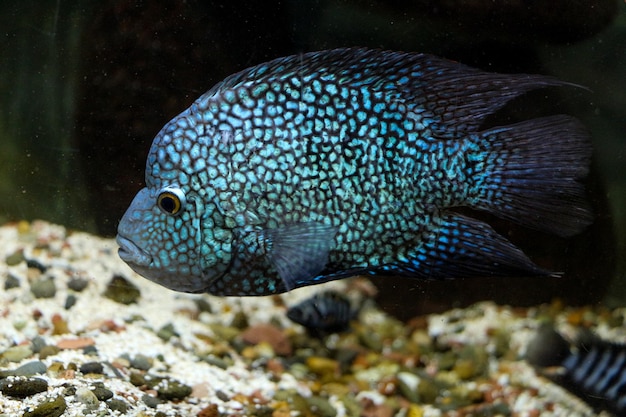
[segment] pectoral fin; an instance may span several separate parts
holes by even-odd
[[[314,278],[323,270],[329,259],[329,253],[334,243],[334,237],[336,233],[336,227],[316,222],[307,222],[283,226],[279,228],[264,230],[262,234],[266,253],[269,260],[278,273],[288,291],[305,285]]]

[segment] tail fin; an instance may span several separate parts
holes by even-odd
[[[487,141],[491,154],[485,176],[473,206],[491,212],[499,217],[533,228],[554,233],[561,236],[570,236],[581,231],[592,222],[592,212],[586,200],[583,185],[578,181],[586,176],[592,152],[588,133],[580,122],[571,116],[558,115],[534,119],[503,127],[494,128],[480,133],[481,141]]]

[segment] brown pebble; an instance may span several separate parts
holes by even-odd
[[[95,345],[95,340],[91,338],[85,337],[86,338],[67,339],[63,339],[57,342],[56,346],[62,349],[80,349],[89,346]]]
[[[197,417],[219,417],[220,413],[219,412],[218,406],[215,404],[210,404],[210,405],[201,410],[200,411],[197,415]]]
[[[272,413],[272,417],[289,417],[291,416],[291,412],[289,406],[287,402],[281,401],[274,406],[275,409]]]
[[[52,325],[53,325],[52,334],[55,335],[60,335],[70,333],[67,321],[59,314],[54,314],[51,319]]]
[[[244,342],[251,344],[258,344],[262,342],[267,342],[273,349],[276,354],[281,355],[290,355],[292,352],[292,345],[288,338],[283,331],[270,324],[260,324],[249,327],[241,333],[241,337]]]

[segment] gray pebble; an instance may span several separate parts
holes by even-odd
[[[0,377],[15,376],[27,376],[25,377],[46,373],[47,369],[46,365],[40,361],[33,361],[22,365],[14,370],[10,370],[0,371]]]
[[[82,364],[79,369],[81,373],[85,375],[88,374],[103,374],[103,365],[99,362],[87,362],[83,364]]]
[[[81,292],[82,291],[86,288],[89,283],[90,282],[86,279],[78,277],[73,277],[75,278],[71,278],[67,284],[68,287],[73,290],[77,292]]]
[[[46,345],[45,339],[40,336],[35,336],[31,341],[31,348],[34,353],[39,353]]]
[[[71,294],[69,294],[66,298],[64,307],[67,311],[68,310],[75,305],[77,301],[77,297],[75,295]]]
[[[19,278],[18,278],[12,274],[8,274],[8,275],[5,281],[4,288],[5,290],[9,290],[13,288],[19,288],[20,286],[20,282]]]
[[[146,405],[147,406],[151,408],[155,408],[160,404],[164,402],[160,400],[160,399],[147,394],[142,395],[142,400]]]
[[[148,370],[152,367],[153,361],[153,359],[147,356],[141,354],[137,354],[130,362],[131,366],[136,369],[143,370]]]
[[[31,285],[30,289],[33,294],[36,298],[53,298],[56,293],[56,286],[53,279],[49,278],[42,278],[34,281]]]
[[[105,387],[103,383],[97,382],[98,383],[94,383],[94,387],[93,387],[92,391],[100,401],[106,401],[112,398],[114,394],[113,393],[112,391],[106,388]]]

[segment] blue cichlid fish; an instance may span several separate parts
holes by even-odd
[[[583,331],[572,344],[567,341],[549,325],[543,325],[527,348],[526,359],[533,365],[540,368],[553,367],[561,367],[561,372],[555,373],[547,369],[541,372],[580,397],[597,410],[607,410],[613,412],[617,417],[626,415],[626,344],[608,342],[587,331]]]
[[[532,276],[551,274],[530,261],[521,251],[485,223],[454,212],[456,206],[486,211],[517,223],[564,236],[576,234],[592,221],[579,180],[587,174],[591,151],[588,134],[578,120],[565,115],[543,117],[504,126],[480,129],[484,119],[515,97],[531,89],[569,84],[546,76],[488,73],[429,55],[364,49],[336,49],[281,58],[244,70],[220,82],[162,128],[154,140],[147,159],[146,187],[139,191],[118,226],[119,256],[141,275],[171,289],[188,292],[207,292],[218,295],[268,295],[359,274],[398,275],[423,279],[501,275]]]
[[[292,321],[305,327],[308,333],[312,336],[321,338],[329,334],[342,332],[349,329],[351,320],[355,318],[359,309],[353,309],[350,300],[343,294],[332,290],[328,290],[314,295],[287,309],[287,317]]]

